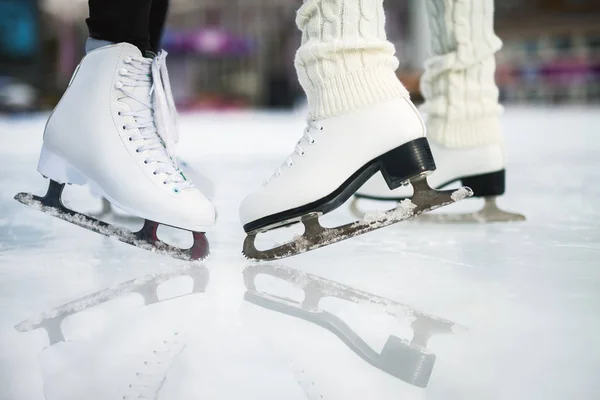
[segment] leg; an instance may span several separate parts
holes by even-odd
[[[425,136],[425,127],[406,90],[396,76],[395,71],[399,65],[393,45],[386,38],[383,0],[306,0],[298,13],[297,23],[303,34],[302,43],[296,57],[296,66],[300,82],[307,94],[310,111],[308,127],[293,153],[267,184],[248,196],[242,204],[240,212],[243,226],[250,238],[245,249],[248,256],[256,258],[277,258],[310,250],[379,228],[454,201],[447,193],[438,198],[421,185],[415,210],[404,209],[370,221],[330,230],[320,227],[316,218],[341,206],[367,180],[376,172],[381,171],[390,190],[409,182],[417,182],[436,168]],[[252,239],[257,233],[301,221],[305,224],[306,232],[302,243],[257,254],[252,248]]]
[[[169,0],[152,0],[152,5],[150,10],[149,25],[149,36],[150,50],[157,54],[161,49],[161,42],[169,7]]]
[[[425,101],[424,110],[429,116],[427,122],[429,138],[439,144],[452,148],[469,148],[492,145],[502,145],[504,139],[499,120],[503,108],[498,103],[499,92],[495,80],[495,54],[502,46],[500,39],[495,35],[493,23],[494,9],[494,0],[427,0],[428,17],[432,40],[431,45],[433,56],[426,64],[421,84]]]
[[[89,0],[89,7],[90,17],[86,20],[91,38],[104,42],[117,43],[125,42],[133,45],[139,48],[142,53],[151,49],[150,34],[149,28],[152,4],[152,0]]]
[[[498,102],[499,93],[495,80],[495,54],[502,46],[500,39],[495,35],[493,23],[494,7],[493,0],[427,0],[428,18],[431,32],[433,57],[427,62],[421,84],[425,102],[423,108],[428,116],[426,123],[428,136],[439,169],[428,180],[433,187],[442,187],[457,180],[472,188],[476,197],[486,198],[485,215],[471,213],[466,220],[479,222],[492,221],[521,220],[523,216],[504,213],[489,213],[496,197],[505,192],[505,160],[504,137],[500,124],[502,108]],[[358,196],[375,199],[401,199],[411,195],[410,188],[403,188],[391,193],[385,189],[382,179],[378,177],[372,180],[359,191]]]

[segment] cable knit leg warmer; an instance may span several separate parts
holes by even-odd
[[[448,147],[469,147],[480,146],[502,142],[503,138],[499,120],[503,108],[498,103],[499,92],[494,78],[496,67],[494,55],[503,45],[494,32],[493,26],[494,0],[426,0],[432,39],[433,56],[426,64],[426,70],[421,82],[422,91],[426,101],[423,110],[427,115],[428,138]]]
[[[382,0],[305,0],[297,15],[297,24],[302,33],[302,44],[297,53],[295,62],[300,82],[307,94],[311,117],[317,119],[330,117],[385,101],[408,97],[408,93],[395,74],[399,64],[395,54],[395,48],[387,39],[385,29],[385,17]]]

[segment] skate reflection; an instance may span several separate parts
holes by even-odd
[[[263,308],[281,313],[313,323],[331,332],[367,363],[403,381],[420,388],[427,388],[437,356],[426,349],[428,341],[434,335],[460,332],[464,328],[451,321],[418,311],[409,306],[320,277],[282,266],[261,264],[247,267],[243,273],[246,289],[245,300]],[[412,340],[402,339],[393,335],[389,336],[380,354],[376,351],[342,319],[321,307],[321,301],[326,298],[334,298],[358,304],[364,303],[374,306],[382,312],[403,321],[407,321],[413,332]],[[267,275],[290,283],[304,292],[304,299],[299,301],[286,297],[258,290],[256,278],[261,275]]]
[[[27,332],[42,328],[47,332],[50,346],[65,341],[65,334],[63,330],[63,322],[69,317],[86,310],[117,299],[131,293],[139,294],[143,299],[143,306],[147,306],[161,302],[205,292],[209,282],[209,271],[205,266],[187,265],[169,271],[124,282],[112,288],[108,288],[67,303],[52,310],[44,313],[37,317],[25,320],[16,325],[15,329],[21,332]],[[193,283],[191,292],[173,296],[160,300],[157,292],[160,285],[182,276],[190,277]]]

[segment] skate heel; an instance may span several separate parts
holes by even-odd
[[[463,185],[471,188],[474,193],[474,197],[484,197],[499,196],[505,193],[505,170],[479,175],[461,179]]]
[[[411,180],[421,175],[426,175],[436,170],[436,166],[434,160],[429,144],[426,138],[419,138],[394,149],[385,154],[380,157],[381,167],[381,172],[390,190],[396,189]]]
[[[38,172],[43,176],[62,184],[70,184],[83,185],[87,183],[87,178],[74,168],[65,160],[50,150],[44,145],[42,149],[38,165]]]

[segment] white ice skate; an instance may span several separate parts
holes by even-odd
[[[469,190],[438,192],[428,186],[425,177],[435,169],[435,164],[424,134],[424,125],[413,104],[405,98],[383,103],[351,113],[318,121],[311,121],[295,151],[269,181],[243,201],[240,211],[241,220],[247,235],[243,252],[250,259],[277,259],[308,251],[408,219],[430,210],[461,200],[471,194]],[[336,228],[322,228],[317,218],[339,207],[347,200],[372,176],[380,170],[390,190],[409,182],[415,186],[415,196],[395,209],[360,221]],[[302,237],[290,243],[270,250],[258,251],[254,245],[256,234],[298,222],[302,222],[307,230]]]
[[[174,162],[173,145],[177,140],[174,106],[165,61],[166,52],[154,58],[145,58],[135,46],[124,43],[100,48],[90,53],[83,59],[62,99],[47,123],[38,171],[51,180],[47,195],[39,197],[21,193],[16,196],[17,200],[75,224],[133,245],[184,259],[204,258],[208,253],[208,244],[204,232],[214,224],[215,211],[211,202],[186,179]],[[133,233],[102,222],[64,207],[60,199],[65,184],[87,184],[99,195],[107,199],[116,207],[147,220],[141,231]],[[159,223],[194,232],[194,246],[187,250],[178,249],[161,242],[155,234]]]
[[[496,198],[505,193],[505,161],[504,146],[500,144],[468,148],[448,148],[430,141],[431,148],[438,168],[428,179],[429,184],[437,190],[458,182],[472,189],[475,197],[483,198],[485,202],[483,209],[477,212],[466,214],[431,214],[420,216],[420,220],[440,222],[490,222],[521,221],[526,220],[524,216],[500,210],[496,203]],[[357,191],[350,208],[357,218],[366,214],[359,208],[359,198],[383,201],[395,201],[400,202],[413,195],[413,189],[406,185],[393,191],[389,191],[381,174],[377,174]]]

